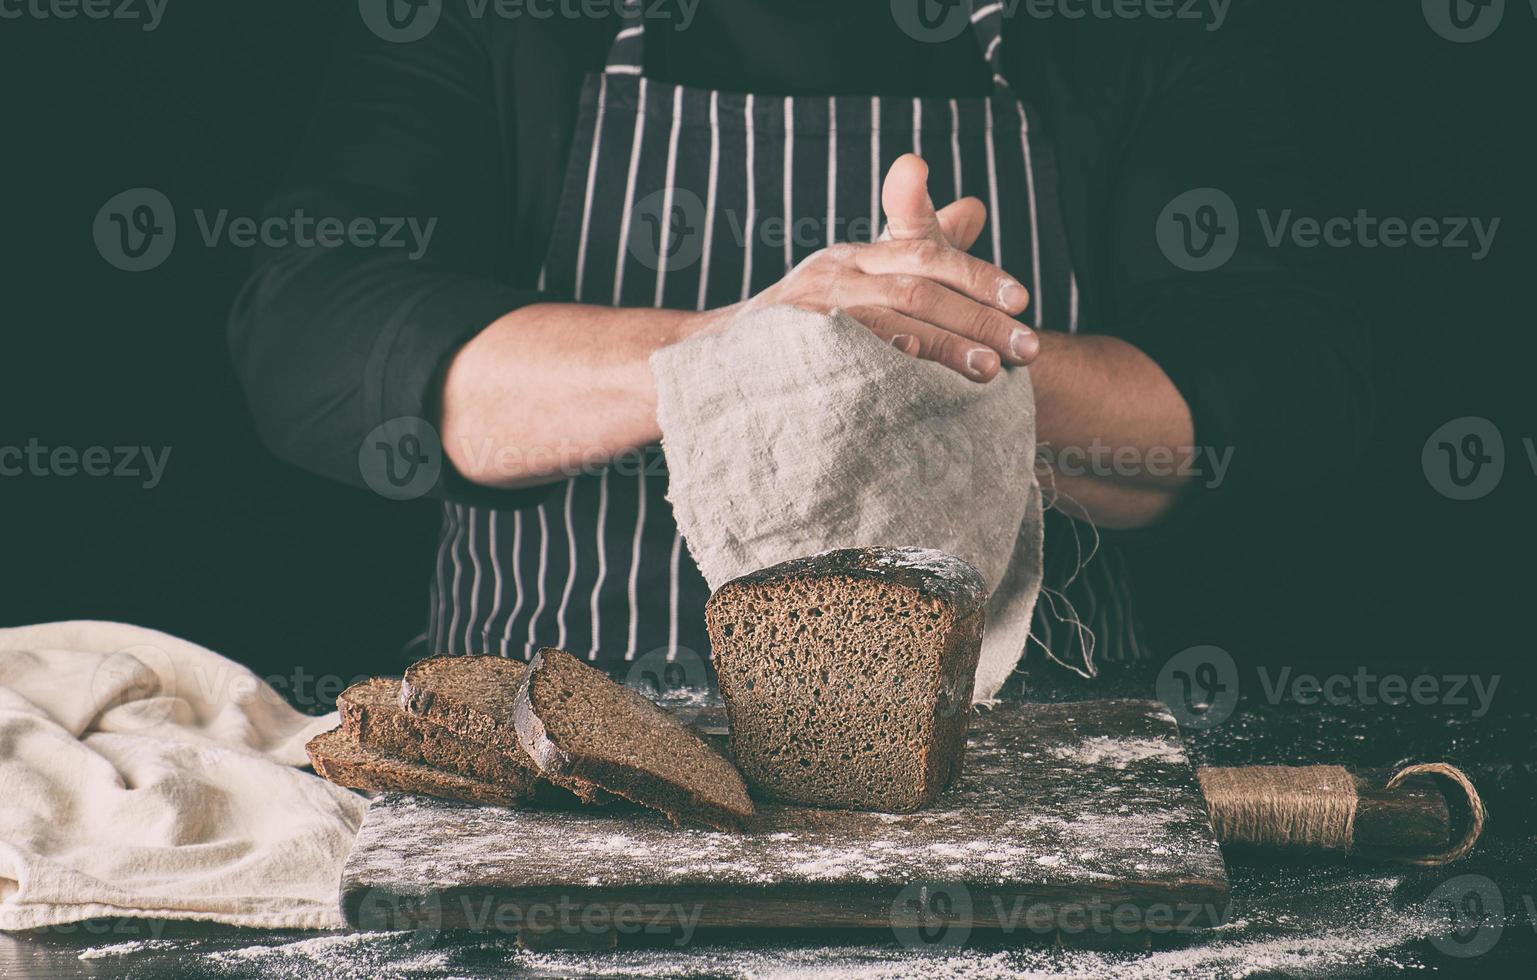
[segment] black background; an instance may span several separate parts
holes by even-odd
[[[235,247],[204,248],[191,219],[192,209],[253,216],[280,179],[324,67],[335,18],[357,15],[352,0],[265,0],[259,3],[171,0],[164,23],[148,34],[134,21],[0,20],[5,80],[4,381],[0,396],[0,445],[172,447],[165,481],[151,491],[129,479],[0,476],[0,626],[73,618],[117,619],[170,631],[240,659],[264,674],[291,678],[296,667],[343,677],[398,668],[403,646],[424,628],[435,504],[398,504],[309,476],[269,457],[257,442],[225,352],[224,315],[251,257]],[[1481,263],[1445,250],[1360,250],[1341,255],[1373,324],[1380,423],[1370,454],[1326,526],[1275,532],[1256,514],[1253,534],[1184,542],[1141,570],[1165,653],[1191,643],[1218,643],[1246,657],[1344,662],[1520,663],[1528,657],[1537,474],[1522,439],[1537,437],[1532,361],[1537,94],[1537,8],[1512,0],[1492,38],[1459,46],[1435,36],[1415,2],[1267,1],[1290,62],[1327,214],[1501,217],[1493,252]],[[184,223],[176,253],[154,272],[120,273],[97,255],[90,230],[98,208],[119,191],[145,185],[165,192]],[[1491,419],[1505,436],[1506,474],[1494,493],[1458,503],[1436,494],[1421,468],[1421,446],[1441,423],[1467,415]]]

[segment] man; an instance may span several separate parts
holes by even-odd
[[[273,210],[343,218],[408,216],[437,220],[423,258],[379,247],[289,248],[263,254],[232,318],[232,348],[263,434],[277,453],[325,475],[356,482],[359,446],[374,428],[397,418],[423,419],[440,435],[449,466],[428,640],[436,652],[525,656],[545,643],[565,647],[614,672],[653,650],[705,652],[701,609],[709,591],[689,559],[666,502],[649,354],[722,323],[742,309],[784,303],[821,311],[841,308],[906,353],[936,361],[979,383],[1028,365],[1034,384],[1048,498],[1081,524],[1109,531],[1178,527],[1238,508],[1315,499],[1349,467],[1366,433],[1365,334],[1288,254],[1230,228],[1204,198],[1187,214],[1164,214],[1188,192],[1215,193],[1248,209],[1305,206],[1288,111],[1250,22],[1235,9],[1218,31],[1179,22],[1051,18],[996,4],[951,4],[953,32],[898,3],[732,0],[652,17],[637,3],[604,18],[497,18],[451,0],[424,36],[402,41],[406,21],[351,24],[311,134]],[[1085,619],[1103,656],[1145,653],[1118,556],[1107,548],[1078,569],[1094,531],[1061,519],[1048,533],[1047,587],[1065,590],[1072,604],[1043,601],[1036,634],[1062,657],[1083,640],[1064,626]],[[657,199],[702,201],[699,259],[674,268],[636,241],[672,233],[674,212],[647,213]],[[1224,263],[1199,263],[1217,243],[1234,248]],[[1193,481],[1196,465],[1216,458],[1226,468]],[[1186,239],[1160,238],[1160,220]]]

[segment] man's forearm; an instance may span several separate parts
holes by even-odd
[[[1040,465],[1045,490],[1065,512],[1110,529],[1138,528],[1154,523],[1170,509],[1185,481],[1194,440],[1193,422],[1185,400],[1162,369],[1140,349],[1116,337],[1041,332],[1041,352],[1030,368],[1036,395]]]
[[[462,476],[476,484],[504,488],[538,485],[602,464],[660,439],[656,416],[656,391],[648,360],[652,352],[711,325],[716,314],[567,304],[537,304],[511,312],[480,333],[455,355],[444,374],[439,425],[446,455]]]

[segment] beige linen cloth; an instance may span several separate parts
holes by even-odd
[[[68,622],[0,630],[0,930],[27,929],[97,917],[127,916],[205,920],[256,927],[340,928],[337,895],[341,868],[366,808],[366,799],[304,772],[306,740],[336,724],[336,716],[304,717],[251,671],[202,647],[153,630],[105,622]]]
[[[794,557],[845,547],[908,546],[938,549],[966,559],[981,571],[991,592],[974,699],[991,702],[1023,655],[1041,582],[1043,538],[1042,494],[1034,473],[1035,407],[1028,371],[1009,369],[988,384],[976,384],[939,365],[909,358],[843,314],[822,315],[790,307],[774,307],[741,315],[719,334],[696,337],[653,354],[651,364],[658,388],[658,413],[670,478],[669,499],[689,550],[712,589],[741,574]]]

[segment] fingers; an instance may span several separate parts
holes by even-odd
[[[878,281],[877,286],[892,292],[885,302],[876,304],[898,309],[993,348],[1010,363],[1025,364],[1034,358],[1040,344],[1034,332],[1013,318],[1027,307],[1029,295],[1017,281],[992,265],[958,250],[926,241],[879,243],[861,248],[851,257],[858,268]]]
[[[926,239],[914,241],[896,241],[875,243],[847,253],[847,258],[861,271],[871,275],[898,274],[921,276],[935,281],[980,302],[1013,315],[1023,312],[1029,301],[1028,293],[1019,282],[996,266],[947,245],[940,245]]]
[[[966,197],[951,203],[938,211],[937,216],[943,237],[952,246],[963,251],[968,250],[980,236],[987,218],[986,207],[980,199],[973,197]]]
[[[943,231],[927,189],[928,166],[919,156],[909,153],[898,158],[888,171],[882,187],[882,205],[887,221],[887,234],[891,239],[905,240],[926,238],[943,242]]]
[[[989,381],[998,374],[1002,363],[995,351],[970,343],[958,335],[889,307],[861,305],[844,309],[846,313],[905,354],[939,363],[974,381],[981,383]]]

